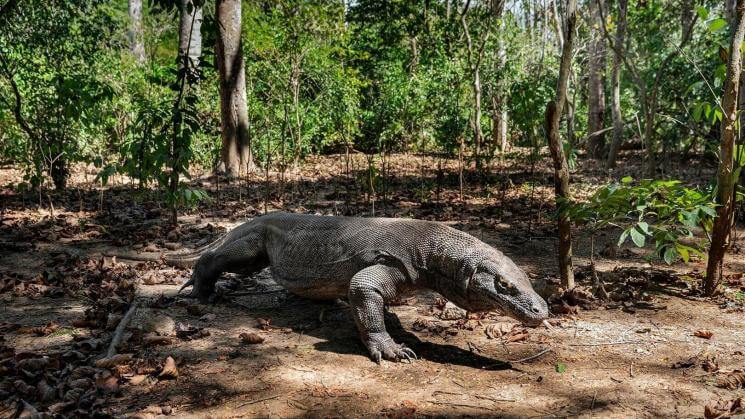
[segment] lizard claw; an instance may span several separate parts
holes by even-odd
[[[412,359],[416,360],[418,358],[415,352],[411,349],[402,345],[401,352],[404,356],[405,356],[411,361]]]
[[[397,362],[404,362],[411,363],[413,360],[418,359],[414,351],[402,344],[396,343],[387,333],[381,334],[371,335],[366,343],[372,360],[380,365],[381,359]]]
[[[379,366],[381,363],[382,359],[382,355],[380,351],[374,350],[372,351],[371,352],[371,356],[374,362],[376,362]]]

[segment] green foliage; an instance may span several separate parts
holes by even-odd
[[[102,136],[103,119],[100,105],[112,99],[114,92],[104,73],[99,72],[101,62],[108,62],[108,48],[120,48],[111,31],[119,23],[115,17],[106,13],[100,1],[89,0],[76,2],[56,1],[49,2],[35,1],[26,2],[13,8],[0,17],[0,26],[4,27],[0,34],[0,102],[5,109],[0,115],[4,121],[0,125],[6,125],[11,117],[18,128],[3,134],[12,148],[8,153],[15,156],[26,169],[26,179],[32,186],[39,186],[47,173],[58,188],[63,188],[67,180],[70,163],[78,161],[90,161],[95,147],[90,146]]]
[[[637,185],[632,184],[633,180],[627,176],[621,183],[612,183],[598,189],[586,202],[565,205],[564,210],[575,223],[585,226],[592,235],[605,227],[614,227],[620,230],[618,245],[620,246],[629,240],[638,247],[645,247],[648,241],[653,241],[656,255],[669,264],[681,258],[687,264],[692,253],[704,258],[704,243],[693,241],[694,229],[701,229],[708,237],[716,212],[710,192],[682,186],[679,181],[643,180]]]

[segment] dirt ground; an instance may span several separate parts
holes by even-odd
[[[363,187],[366,161],[360,156],[348,165],[342,155],[310,161],[301,170],[282,179],[276,174],[222,186],[209,177],[193,182],[209,191],[214,200],[182,214],[178,229],[169,228],[156,201],[119,179],[120,185],[104,191],[92,185],[93,171],[77,170],[70,191],[39,196],[0,188],[3,205],[0,227],[0,395],[0,417],[12,417],[19,412],[54,412],[69,416],[104,415],[150,417],[233,417],[488,416],[511,417],[703,417],[706,411],[723,416],[738,409],[731,401],[745,397],[745,320],[743,302],[745,259],[736,247],[727,260],[727,293],[711,301],[699,297],[696,289],[704,261],[668,266],[645,260],[645,252],[627,248],[609,251],[617,237],[611,230],[601,236],[595,263],[613,298],[611,304],[582,299],[552,319],[552,327],[526,328],[498,313],[478,314],[458,312],[434,293],[414,294],[390,306],[386,321],[393,338],[412,348],[420,358],[411,364],[370,361],[344,302],[314,302],[289,295],[272,281],[269,271],[250,278],[230,276],[220,283],[220,299],[206,306],[174,295],[190,273],[155,262],[140,263],[103,257],[103,252],[127,248],[160,251],[202,244],[242,220],[272,209],[329,214],[407,216],[444,221],[499,248],[530,274],[540,292],[554,291],[556,265],[551,180],[545,171],[531,171],[519,158],[495,163],[495,176],[483,180],[467,175],[464,200],[459,197],[456,162],[427,157],[393,156],[386,199],[369,200]],[[133,302],[138,304],[117,352],[133,355],[114,366],[95,362],[105,355],[114,329]],[[576,191],[588,191],[609,177],[583,161],[584,172],[574,174]],[[588,283],[589,248],[578,231],[575,263],[581,283]],[[0,187],[18,181],[20,173],[11,167],[0,169]],[[632,155],[613,178],[635,173]],[[671,168],[694,183],[708,176]]]

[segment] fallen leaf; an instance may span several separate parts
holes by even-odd
[[[716,386],[719,387],[734,390],[740,388],[745,388],[745,370],[735,370],[729,373],[721,374],[717,379]]]
[[[73,321],[72,321],[71,325],[76,328],[95,328],[97,327],[97,323],[93,320],[85,319],[78,319]]]
[[[15,413],[14,417],[19,419],[23,418],[24,419],[35,419],[41,417],[40,413],[31,405],[24,400],[20,400]]]
[[[114,366],[124,364],[130,362],[132,359],[132,354],[117,354],[110,358],[103,358],[95,361],[94,366],[101,368],[110,368]]]
[[[46,336],[52,333],[58,329],[59,325],[53,322],[44,326],[32,327],[21,327],[16,330],[17,333],[22,334],[34,334],[38,336]]]
[[[512,334],[506,337],[505,342],[508,343],[518,342],[526,340],[530,334],[526,331],[522,331],[514,334]]]
[[[706,339],[711,339],[712,335],[713,337],[713,332],[706,330],[698,330],[694,332],[694,336]]]
[[[145,346],[168,345],[172,343],[171,337],[165,336],[161,336],[154,333],[149,333],[142,337],[142,342]]]
[[[190,326],[191,325],[181,323],[177,323],[175,328],[177,337],[181,339],[188,340],[192,340],[210,336],[210,332],[202,328]]]
[[[485,333],[488,338],[492,339],[501,337],[505,335],[511,331],[515,327],[515,323],[502,322],[497,323],[488,325],[485,329]]]
[[[738,415],[739,418],[741,414],[745,413],[745,409],[742,398],[738,398],[727,401],[721,399],[714,404],[707,404],[704,409],[704,417],[707,419],[714,419],[734,416]]]
[[[174,379],[178,378],[178,372],[175,361],[170,355],[166,360],[162,370],[161,371],[158,376],[158,378],[165,379]]]
[[[133,376],[128,379],[129,384],[137,386],[145,382],[148,376],[143,374],[139,374]]]
[[[47,381],[42,379],[37,385],[38,399],[43,402],[47,403],[54,400],[56,397],[56,390],[51,386],[47,382]]]
[[[99,375],[96,379],[96,388],[106,393],[115,393],[119,391],[119,386],[117,378],[106,371],[105,373]]]
[[[250,332],[252,333],[241,333],[239,336],[243,344],[258,344],[264,342],[265,338],[256,333]]]

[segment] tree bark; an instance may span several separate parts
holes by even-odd
[[[618,151],[623,140],[623,133],[624,125],[620,101],[621,68],[626,26],[627,0],[619,0],[619,9],[614,44],[616,48],[614,52],[611,77],[612,96],[611,101],[613,125],[613,138],[610,146],[606,163],[606,169],[615,168]]]
[[[495,85],[492,100],[493,104],[492,117],[492,137],[493,147],[498,147],[501,153],[505,153],[507,146],[507,114],[503,89],[504,89],[503,83],[500,79]],[[501,34],[497,40],[497,54],[498,58],[497,62],[498,70],[504,67],[506,63],[506,53],[504,47],[504,42]],[[492,14],[495,19],[501,19],[504,8],[504,0],[492,0]],[[504,33],[504,22],[500,22],[500,33]]]
[[[480,64],[483,54],[483,48],[489,35],[488,31],[484,37],[478,50],[474,52],[474,47],[467,22],[466,17],[471,0],[467,0],[461,15],[461,21],[464,32],[468,55],[467,53],[468,62],[472,77],[472,86],[474,98],[473,108],[474,114],[473,126],[474,140],[474,155],[477,168],[481,167],[481,145],[482,141],[481,118],[481,112],[482,90],[480,76]]]
[[[588,135],[601,131],[604,127],[605,104],[604,79],[606,60],[606,50],[604,38],[601,33],[600,21],[599,5],[603,0],[590,1],[591,38],[588,49]],[[587,146],[588,155],[596,160],[603,157],[605,146],[605,134],[598,134],[590,137]]]
[[[570,221],[563,210],[570,197],[569,178],[569,171],[566,157],[563,150],[563,145],[559,133],[560,121],[567,98],[567,89],[572,57],[573,44],[576,21],[576,0],[568,0],[567,5],[564,38],[555,97],[547,106],[545,117],[547,136],[554,167],[554,177],[556,201],[558,213],[559,253],[559,266],[562,285],[567,289],[574,288],[574,278],[572,262],[572,242]]]
[[[735,133],[737,114],[737,105],[742,59],[741,47],[745,36],[745,0],[738,0],[736,7],[736,28],[733,33],[731,41],[727,72],[721,104],[723,113],[720,132],[720,161],[717,173],[717,216],[714,221],[705,282],[705,294],[709,296],[714,294],[722,273],[722,264],[724,256],[729,244],[728,240],[732,226],[735,203],[734,190],[737,180],[734,176],[734,155]]]
[[[735,27],[734,26],[736,15],[735,11],[736,5],[737,0],[725,0],[725,17],[728,22],[729,22],[731,27]]]
[[[128,0],[128,12],[130,20],[130,26],[128,34],[131,51],[135,59],[138,64],[143,64],[146,60],[144,45],[144,38],[142,24],[142,0]]]
[[[250,146],[249,127],[247,108],[245,73],[245,66],[241,46],[241,0],[216,0],[216,12],[218,27],[216,46],[216,58],[219,72],[222,137],[221,163],[219,170],[231,176],[240,176],[252,168],[253,164]]]
[[[196,73],[201,55],[202,47],[201,25],[203,20],[203,13],[201,5],[198,1],[192,0],[180,0],[179,46],[179,69],[187,68],[189,73],[193,75]]]

